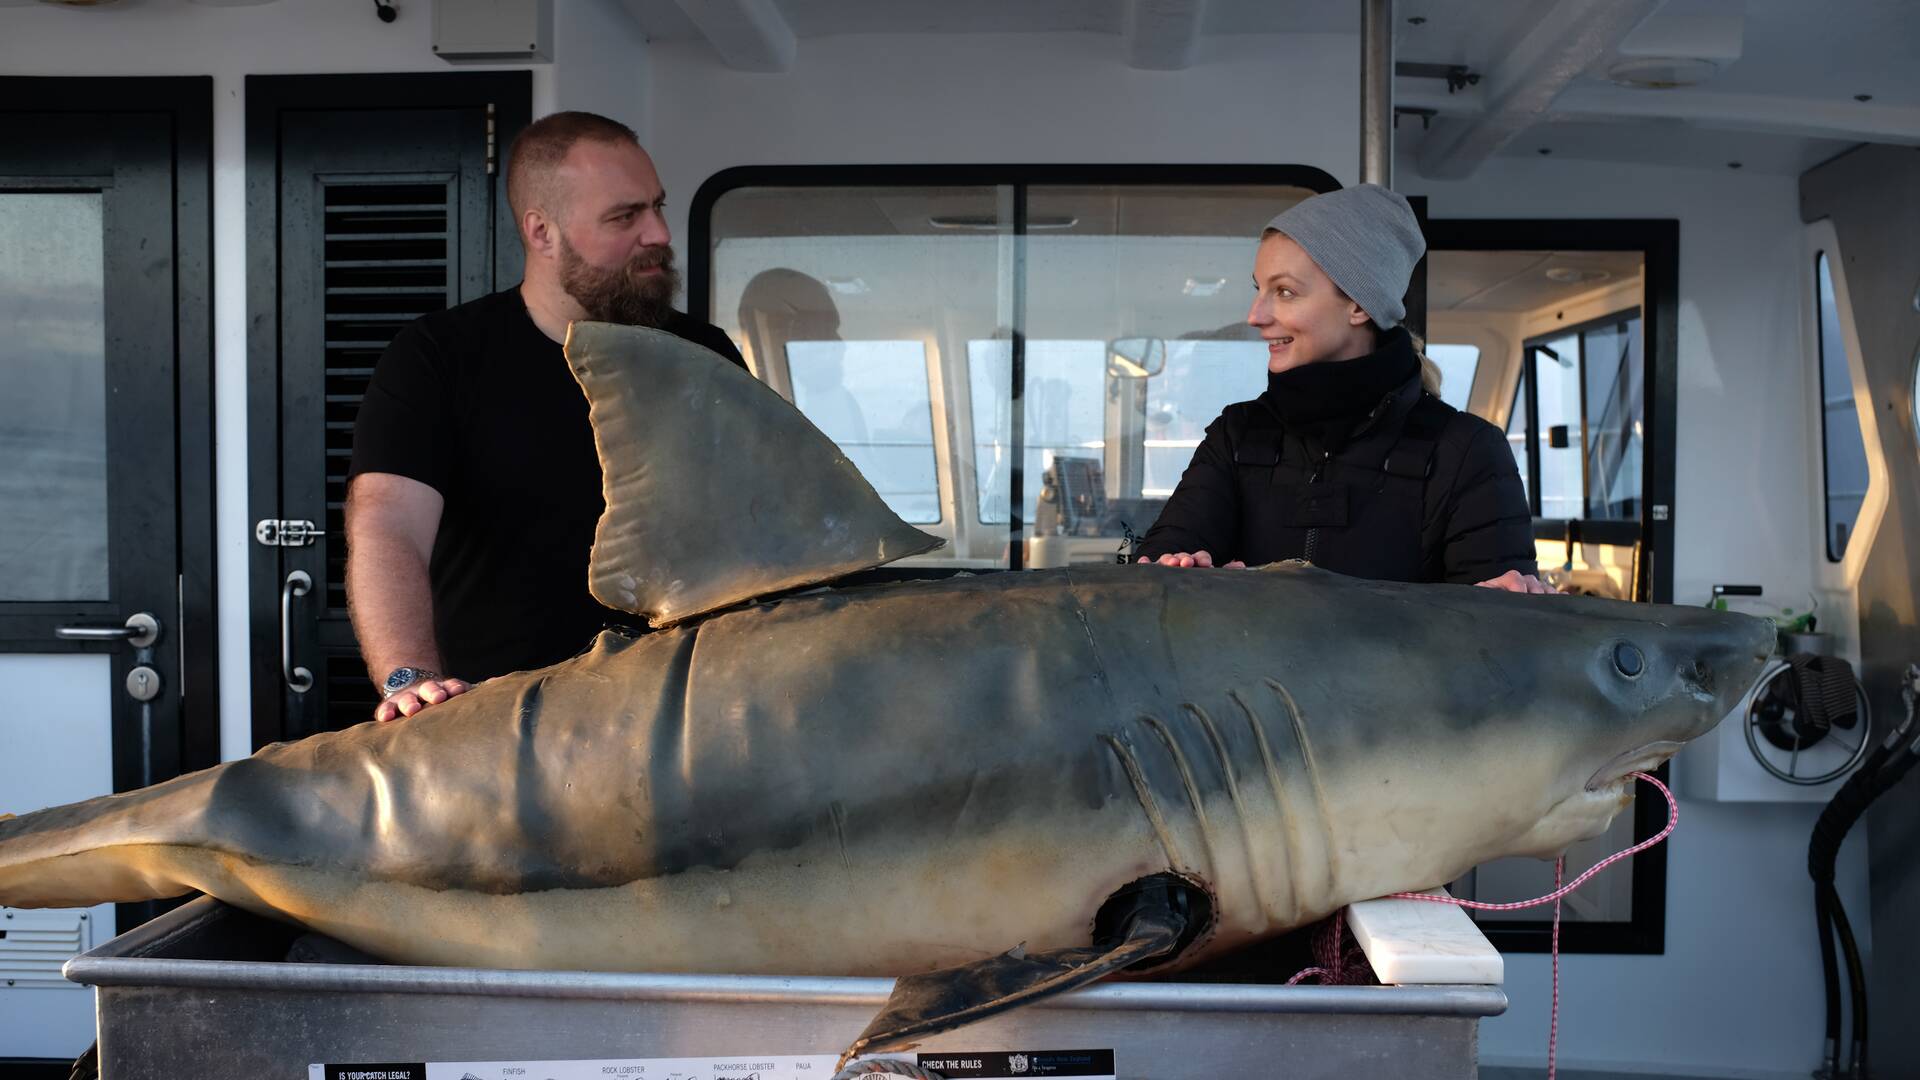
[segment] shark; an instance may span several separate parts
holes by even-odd
[[[575,323],[564,351],[590,405],[606,493],[588,583],[602,603],[647,617],[651,633],[604,631],[571,660],[493,679],[409,719],[320,734],[145,788],[0,821],[0,904],[68,906],[204,893],[400,963],[528,969],[893,976],[894,998],[849,1050],[876,1052],[1104,977],[1176,971],[1328,916],[1351,902],[1445,882],[1495,857],[1554,855],[1601,832],[1633,796],[1633,772],[1653,769],[1732,710],[1760,674],[1775,641],[1769,622],[1725,611],[1348,578],[1298,563],[1243,570],[1106,565],[847,586],[849,576],[932,549],[941,541],[900,521],[842,451],[773,390],[698,346],[646,328]]]

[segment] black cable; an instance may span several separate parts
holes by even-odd
[[[1866,1080],[1867,1072],[1867,1044],[1868,998],[1863,964],[1845,910],[1836,890],[1828,886],[1830,911],[1846,965],[1852,1006],[1851,1045],[1845,1066],[1836,1075]]]
[[[1815,915],[1820,947],[1825,996],[1826,1034],[1821,1072],[1817,1075],[1833,1078],[1838,1076],[1838,1056],[1841,1022],[1840,989],[1833,936],[1834,930],[1828,900],[1829,891],[1816,882],[1815,889]]]
[[[1820,935],[1823,977],[1827,998],[1827,1058],[1832,1077],[1866,1078],[1869,1004],[1863,963],[1845,909],[1834,883],[1838,853],[1849,831],[1875,800],[1900,781],[1920,760],[1920,739],[1907,741],[1915,721],[1915,689],[1920,686],[1920,667],[1909,666],[1903,688],[1908,710],[1902,722],[1872,750],[1866,760],[1821,811],[1809,843],[1808,868],[1816,888],[1816,922]],[[1834,953],[1836,936],[1847,968],[1847,986],[1852,1000],[1851,1051],[1843,1058],[1840,1045],[1840,987]]]

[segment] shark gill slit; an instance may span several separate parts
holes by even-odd
[[[1303,823],[1292,804],[1288,787],[1283,781],[1269,741],[1258,714],[1238,690],[1229,691],[1228,696],[1240,709],[1258,748],[1263,771],[1284,826],[1276,839],[1283,847],[1281,860],[1287,887],[1288,919],[1296,917],[1301,909],[1299,886],[1298,844],[1291,841],[1292,830],[1297,830]]]
[[[1318,816],[1317,826],[1323,839],[1326,863],[1322,871],[1325,884],[1329,887],[1337,877],[1336,866],[1338,859],[1337,845],[1330,830],[1332,818],[1328,808],[1317,765],[1306,730],[1303,716],[1293,696],[1279,681],[1270,677],[1263,681],[1281,701],[1286,710],[1300,755],[1301,762],[1310,786]]]
[[[1203,851],[1207,862],[1205,878],[1217,892],[1219,887],[1220,863],[1214,848],[1212,829],[1202,796],[1197,787],[1190,765],[1184,752],[1166,724],[1156,717],[1143,713],[1139,718],[1155,735],[1165,747],[1176,769],[1197,824]]]
[[[1112,751],[1120,763],[1134,790],[1136,798],[1157,838],[1168,861],[1168,869],[1174,871],[1188,870],[1190,866],[1180,852],[1171,834],[1143,773],[1129,746],[1113,735],[1103,733],[1099,737]]]
[[[1251,823],[1239,789],[1231,758],[1216,726],[1206,711],[1197,704],[1188,703],[1182,706],[1196,721],[1218,761],[1245,851],[1249,895],[1264,909],[1266,905],[1263,890],[1267,878],[1259,845],[1251,830]],[[1224,883],[1217,881],[1213,884],[1217,892],[1224,892]]]

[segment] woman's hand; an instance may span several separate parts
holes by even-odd
[[[1151,560],[1143,556],[1137,561],[1141,564],[1154,563],[1158,565],[1180,568],[1194,567],[1211,568],[1215,566],[1212,556],[1206,551],[1202,550],[1190,553],[1183,552],[1164,554],[1157,560]],[[1239,559],[1223,564],[1222,568],[1245,568],[1245,563]]]
[[[1477,583],[1478,587],[1485,587],[1521,593],[1548,594],[1560,594],[1560,590],[1546,583],[1536,576],[1522,574],[1515,570],[1511,570],[1498,577]]]

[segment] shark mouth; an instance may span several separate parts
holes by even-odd
[[[1585,786],[1589,792],[1598,791],[1628,781],[1632,772],[1651,771],[1675,754],[1685,743],[1662,739],[1618,755],[1594,773]]]

